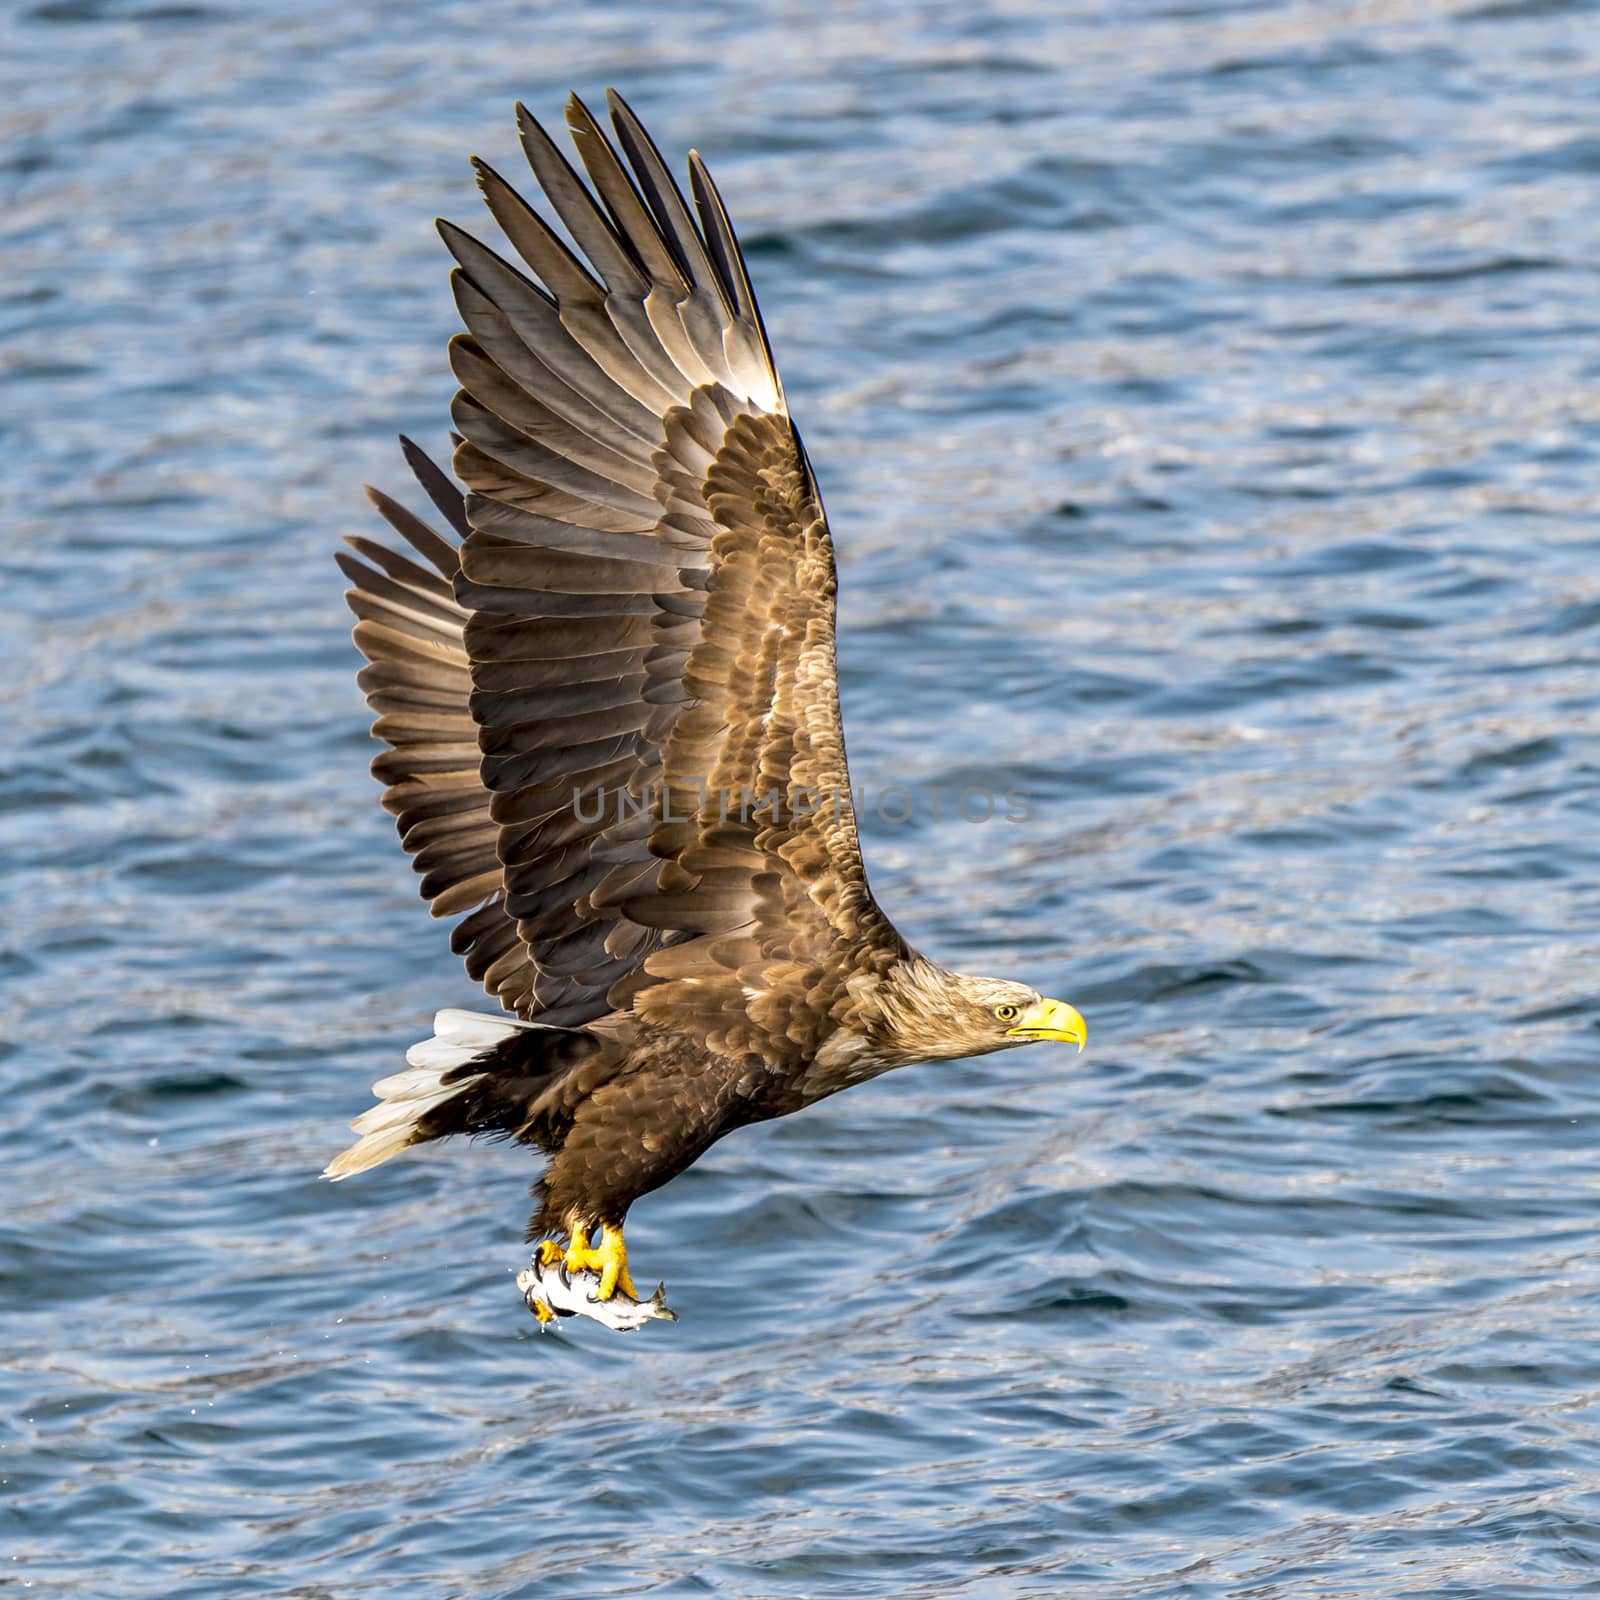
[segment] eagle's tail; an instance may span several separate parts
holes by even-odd
[[[384,1162],[409,1146],[453,1132],[480,1131],[497,1124],[484,1118],[484,1080],[507,1064],[506,1057],[531,1033],[546,1031],[537,1025],[506,1016],[447,1009],[436,1013],[433,1037],[414,1045],[407,1053],[408,1068],[373,1084],[379,1101],[350,1125],[362,1137],[332,1160],[320,1176],[337,1181]],[[445,1111],[455,1101],[463,1114],[456,1116]],[[473,1063],[481,1063],[482,1071],[472,1071]]]

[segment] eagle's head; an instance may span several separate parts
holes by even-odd
[[[1045,998],[1029,986],[1008,980],[950,972],[920,958],[896,967],[877,996],[882,1028],[879,1047],[907,1062],[966,1058],[1033,1042],[1056,1041],[1076,1043],[1081,1051],[1086,1041],[1086,1025],[1078,1010],[1061,1001]]]

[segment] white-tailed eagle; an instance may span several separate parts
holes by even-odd
[[[858,843],[835,681],[835,559],[816,484],[788,409],[731,222],[703,162],[691,152],[687,198],[625,102],[609,95],[614,142],[574,96],[566,117],[588,184],[520,106],[522,147],[566,240],[492,168],[476,163],[482,192],[519,264],[443,222],[464,331],[452,341],[455,482],[407,442],[406,457],[450,533],[440,533],[381,492],[368,493],[416,558],[358,536],[342,557],[376,735],[391,747],[373,763],[435,916],[460,916],[451,944],[507,1014],[444,1013],[354,1127],[361,1137],[325,1173],[343,1179],[416,1144],[459,1133],[508,1135],[546,1158],[530,1230],[540,1263],[598,1275],[597,1299],[632,1293],[621,1227],[632,1201],[672,1179],[729,1131],[798,1109],[895,1067],[1054,1040],[1084,1044],[1082,1016],[1019,982],[953,973],[909,947],[871,896]]]

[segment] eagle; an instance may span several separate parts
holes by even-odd
[[[360,1137],[323,1174],[341,1180],[419,1144],[459,1134],[510,1137],[544,1158],[528,1235],[538,1263],[597,1276],[596,1300],[635,1295],[622,1228],[632,1202],[671,1180],[732,1130],[799,1110],[898,1066],[971,1057],[1042,1041],[1086,1042],[1080,1012],[1017,981],[952,972],[910,946],[872,896],[863,862],[841,724],[835,657],[836,563],[816,481],[788,408],[730,215],[697,152],[689,153],[687,197],[625,100],[608,90],[611,135],[575,95],[565,117],[584,177],[520,104],[519,141],[556,226],[483,160],[473,162],[482,196],[517,261],[441,219],[463,331],[451,340],[453,478],[404,438],[403,453],[446,531],[371,487],[370,501],[412,553],[356,535],[340,553],[375,736],[389,746],[372,765],[435,917],[458,917],[450,944],[504,1012],[445,1011],[352,1127]]]

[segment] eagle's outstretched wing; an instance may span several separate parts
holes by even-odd
[[[477,164],[484,197],[527,272],[445,223],[465,333],[452,341],[459,492],[414,450],[411,463],[461,542],[458,548],[382,495],[376,503],[433,571],[361,539],[352,541],[365,562],[344,557],[376,732],[394,747],[374,764],[437,916],[470,910],[452,940],[473,974],[518,1015],[573,1026],[628,1008],[723,1051],[802,1061],[851,1006],[850,978],[891,964],[906,949],[870,896],[859,850],[836,692],[833,549],[816,487],[788,413],[734,232],[703,164],[690,154],[693,213],[643,129],[619,96],[608,96],[619,153],[576,97],[566,117],[593,192],[520,106],[522,144],[539,183],[581,257],[491,169]]]

